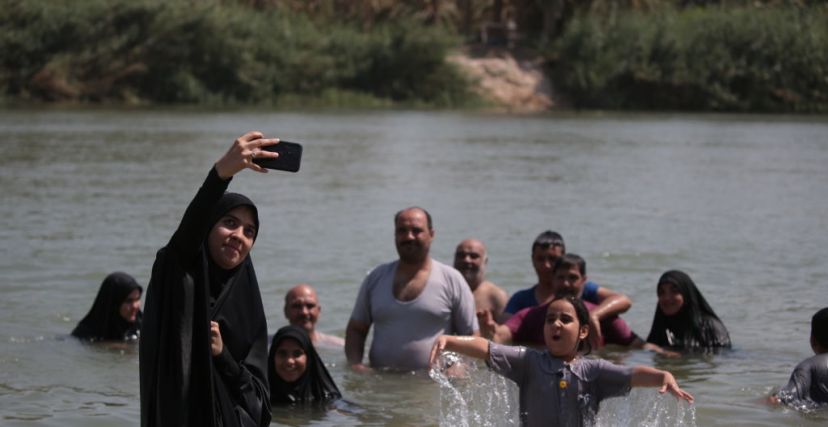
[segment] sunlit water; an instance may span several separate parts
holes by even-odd
[[[300,173],[240,174],[230,186],[258,203],[263,226],[253,253],[271,333],[283,324],[283,293],[297,282],[310,282],[318,288],[323,309],[320,329],[342,337],[361,279],[375,265],[393,259],[392,216],[398,209],[415,204],[428,208],[434,217],[436,237],[431,250],[436,258],[449,263],[456,243],[474,235],[490,246],[489,278],[512,293],[535,282],[528,251],[537,233],[551,228],[564,234],[569,251],[586,257],[590,278],[631,296],[635,304],[624,317],[640,336],[648,332],[655,304],[655,281],[666,269],[681,268],[692,276],[730,330],[736,348],[723,354],[664,359],[645,352],[614,349],[598,354],[619,363],[652,365],[670,370],[697,401],[692,407],[651,389],[635,389],[629,396],[602,403],[598,425],[770,426],[825,425],[828,417],[765,406],[764,397],[786,381],[794,365],[811,354],[808,341],[810,315],[827,304],[828,121],[822,117],[711,115],[563,115],[518,117],[486,114],[395,112],[335,114],[157,111],[0,111],[0,239],[0,423],[4,426],[91,426],[138,425],[139,417],[137,348],[87,346],[65,336],[87,311],[102,279],[111,271],[122,269],[146,285],[156,250],[166,242],[211,165],[240,133],[252,128],[305,144],[304,162]],[[330,411],[276,410],[276,422],[293,425],[507,425],[517,419],[517,396],[514,385],[480,367],[466,380],[441,385],[425,372],[359,375],[347,370],[341,349],[319,350],[347,400]]]

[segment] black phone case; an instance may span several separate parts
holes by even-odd
[[[265,168],[293,172],[298,172],[301,164],[302,151],[302,145],[293,142],[285,141],[281,141],[277,144],[262,147],[263,150],[279,153],[279,157],[275,159],[265,158],[257,158],[252,161]]]

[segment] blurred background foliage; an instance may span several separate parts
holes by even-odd
[[[383,106],[464,107],[481,105],[467,77],[445,59],[451,51],[473,46],[542,58],[557,94],[577,108],[803,112],[825,112],[828,108],[828,0],[398,0],[0,0],[0,96],[4,102],[67,102],[71,103],[241,105],[342,107]]]

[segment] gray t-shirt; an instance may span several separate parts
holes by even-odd
[[[822,353],[809,358],[798,364],[792,373],[788,383],[776,394],[782,402],[788,404],[812,406],[816,406],[828,404],[828,353]]]
[[[406,370],[428,369],[430,350],[436,338],[443,334],[471,335],[478,327],[473,296],[465,280],[457,270],[432,259],[431,270],[427,283],[419,296],[411,301],[398,301],[393,294],[393,282],[399,261],[383,264],[373,270],[362,283],[351,317],[353,320],[374,325],[374,333],[369,355],[371,365],[375,367],[387,367]]]
[[[601,401],[606,398],[628,394],[631,386],[632,368],[613,364],[601,359],[578,358],[568,365],[548,352],[516,346],[507,346],[490,343],[487,363],[492,370],[516,382],[519,387],[520,418],[523,426],[554,426],[563,427],[592,425]]]

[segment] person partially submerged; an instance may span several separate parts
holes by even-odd
[[[140,333],[142,319],[141,304],[140,300],[143,289],[131,275],[121,272],[115,272],[108,275],[102,282],[93,304],[89,311],[73,330],[71,334],[80,339],[91,342],[100,341],[136,341]]]
[[[689,275],[679,270],[671,270],[666,272],[660,277],[657,287],[658,300],[651,329],[647,339],[648,343],[662,347],[678,350],[696,350],[707,351],[722,348],[731,348],[731,340],[727,329],[703,296]]]
[[[268,377],[271,403],[275,405],[304,404],[323,404],[342,397],[339,390],[314,347],[306,330],[298,326],[289,325],[279,329],[273,337],[268,357]]]
[[[147,292],[143,330],[139,346],[140,365],[141,425],[145,427],[163,426],[224,427],[268,426],[271,418],[267,378],[267,326],[256,275],[249,253],[259,232],[258,208],[242,194],[224,193],[233,175],[245,169],[268,172],[253,162],[254,157],[275,158],[277,154],[262,150],[266,146],[278,143],[278,139],[267,139],[259,132],[250,132],[235,140],[231,147],[215,164],[185,212],[180,224],[168,243],[157,254]]]
[[[792,372],[788,383],[770,398],[770,403],[781,404],[804,410],[811,410],[828,408],[828,306],[813,315],[811,323],[811,331],[810,344],[815,355],[799,363]]]

